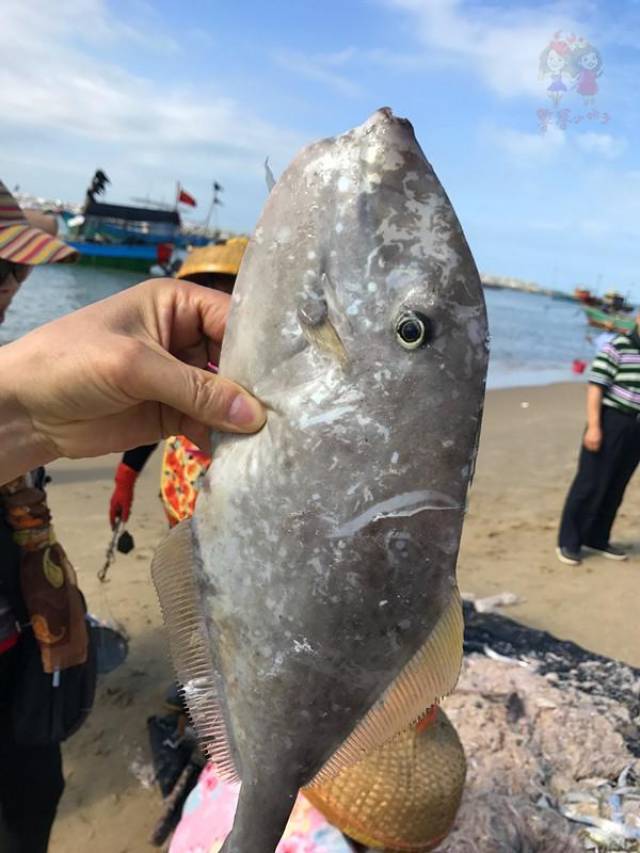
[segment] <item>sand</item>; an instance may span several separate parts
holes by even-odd
[[[484,596],[509,590],[523,599],[506,611],[513,618],[577,642],[585,647],[640,666],[640,624],[636,615],[640,574],[639,481],[631,483],[614,532],[614,541],[632,548],[632,558],[625,564],[590,556],[579,568],[560,565],[554,555],[557,524],[566,491],[574,473],[584,414],[584,386],[566,385],[493,391],[488,394],[476,476],[472,490],[459,563],[459,578],[462,591]],[[130,528],[137,546],[129,556],[119,556],[109,573],[110,582],[102,586],[96,579],[109,538],[107,511],[117,455],[79,462],[60,461],[51,466],[50,502],[58,534],[78,572],[92,612],[101,618],[120,621],[130,635],[130,657],[121,668],[100,680],[95,708],[85,727],[63,746],[67,785],[53,833],[50,853],[90,850],[94,853],[135,853],[153,850],[147,839],[162,810],[160,796],[152,782],[145,720],[151,713],[162,713],[162,695],[172,676],[161,629],[159,610],[148,575],[152,551],[166,529],[158,495],[160,456],[156,451],[138,481]]]

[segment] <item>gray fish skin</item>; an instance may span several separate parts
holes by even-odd
[[[306,147],[276,183],[243,261],[224,342],[219,372],[255,393],[269,409],[266,427],[254,437],[220,436],[193,522],[198,555],[198,583],[229,739],[243,784],[234,827],[223,848],[226,853],[272,853],[281,835],[298,789],[310,781],[429,636],[456,590],[455,569],[466,498],[477,446],[488,356],[486,311],[478,272],[450,202],[419,146],[409,122],[383,108],[354,131]],[[409,309],[428,317],[430,332],[426,345],[408,352],[395,335],[398,318]]]

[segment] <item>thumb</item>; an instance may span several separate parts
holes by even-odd
[[[222,431],[252,433],[260,429],[266,420],[266,413],[262,405],[244,389],[236,383],[180,361],[164,350],[157,351],[147,350],[147,357],[143,358],[136,373],[137,394],[143,399],[157,401],[171,407],[189,418],[211,428]]]

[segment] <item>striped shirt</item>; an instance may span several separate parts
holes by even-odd
[[[588,377],[590,382],[604,387],[603,404],[627,413],[635,414],[640,412],[640,337],[635,329],[632,333],[619,335],[605,345],[598,353],[592,364]]]

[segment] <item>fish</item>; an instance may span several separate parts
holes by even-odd
[[[383,107],[356,129],[306,146],[276,181],[244,256],[235,287],[219,365],[220,375],[235,380],[262,401],[267,411],[266,425],[255,436],[213,435],[213,463],[204,481],[193,518],[173,528],[151,565],[178,677],[202,745],[224,778],[242,782],[233,829],[222,847],[225,853],[273,853],[300,788],[318,785],[387,742],[453,689],[461,666],[463,623],[455,570],[468,491],[478,445],[488,357],[487,315],[478,270],[451,203],[419,145],[410,122]]]

